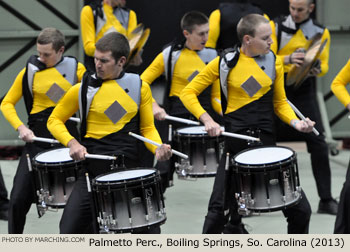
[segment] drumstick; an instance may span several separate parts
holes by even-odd
[[[177,117],[166,115],[165,118],[167,120],[171,120],[187,124],[194,125],[200,125],[200,123],[195,121],[190,120]]]
[[[37,137],[34,136],[32,139],[34,141],[44,142],[49,143],[59,143],[59,141],[54,139],[47,138]]]
[[[296,114],[305,122],[306,122],[306,118],[305,117],[292,103],[288,100],[287,101],[288,103]],[[317,137],[319,134],[319,133],[315,128],[314,126],[312,129],[312,130]]]
[[[80,118],[74,117],[70,117],[69,120],[74,121],[80,123],[81,122]]]
[[[227,132],[221,132],[221,135],[229,137],[237,138],[246,140],[255,141],[259,141],[260,143],[260,139],[258,138],[253,137],[240,134],[233,133]]]
[[[129,132],[129,136],[130,135],[140,140],[154,145],[159,147],[162,145],[158,143],[146,138],[131,132]],[[171,150],[173,154],[177,155],[185,159],[188,159],[188,156],[178,151],[171,149],[173,150]]]
[[[117,158],[118,157],[105,155],[91,154],[85,154],[85,158],[95,159],[108,160],[116,160]]]

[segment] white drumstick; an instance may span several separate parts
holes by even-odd
[[[129,132],[129,136],[130,135],[140,140],[154,145],[159,147],[162,145],[149,139],[136,134],[131,132]],[[171,149],[172,153],[185,159],[188,159],[188,156],[178,151]]]
[[[255,141],[260,141],[260,139],[258,138],[253,137],[240,134],[233,133],[227,132],[221,132],[221,135],[229,137],[237,138],[246,140]]]
[[[34,136],[32,139],[34,141],[44,142],[49,143],[59,143],[59,141],[54,139],[47,138],[37,137]]]
[[[70,117],[69,120],[74,121],[80,123],[81,122],[80,118],[74,117]]]
[[[300,117],[299,118],[306,122],[306,118],[305,117],[292,103],[288,100],[287,101],[288,103],[296,114]],[[312,130],[317,137],[319,134],[319,133],[313,126]]]
[[[190,120],[177,117],[166,115],[165,118],[166,120],[170,120],[179,122],[191,125],[200,125],[200,123],[195,121]]]
[[[115,160],[118,159],[114,156],[103,155],[93,154],[85,154],[85,158],[95,159],[108,160]]]

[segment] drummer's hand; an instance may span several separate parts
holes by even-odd
[[[306,118],[306,121],[300,120],[292,120],[291,124],[292,124],[295,129],[301,132],[307,133],[311,132],[315,124],[315,122],[310,120],[309,118]]]
[[[156,149],[155,153],[157,161],[164,161],[168,160],[172,156],[171,147],[169,144],[162,144],[161,146]]]
[[[154,102],[152,103],[153,109],[153,113],[156,120],[165,120],[165,117],[167,114],[164,109],[159,106],[156,102]]]
[[[21,125],[17,128],[17,130],[19,133],[19,138],[26,142],[33,142],[33,139],[34,135],[33,131],[28,128],[23,124]]]
[[[220,125],[215,122],[206,111],[205,113],[200,116],[200,120],[204,125],[207,132],[209,136],[219,136],[221,133],[221,129]]]
[[[321,63],[319,59],[318,59],[315,64],[313,68],[310,71],[308,75],[311,76],[316,76],[320,74],[321,72]]]
[[[112,6],[111,0],[103,0],[103,3],[108,5]]]
[[[304,60],[305,54],[304,52],[300,52],[296,51],[297,52],[293,52],[289,57],[290,62],[288,63],[293,64],[294,64],[298,67],[299,67],[303,64]]]
[[[79,143],[76,139],[73,139],[68,142],[67,146],[70,148],[69,153],[72,159],[77,160],[77,161],[84,160],[87,153],[87,151],[85,147]]]

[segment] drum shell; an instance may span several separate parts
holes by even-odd
[[[59,161],[41,162],[36,159],[39,155],[53,150],[41,152],[33,158],[33,166],[35,173],[37,183],[36,184],[36,188],[38,192],[39,196],[39,203],[40,205],[44,203],[47,206],[54,208],[64,208],[73,189],[75,183],[77,179],[82,165],[80,161],[76,161],[72,160],[68,161]]]
[[[239,153],[233,158],[230,167],[232,173],[233,173],[236,197],[239,195],[238,202],[241,206],[242,204],[248,209],[257,212],[267,212],[285,209],[298,203],[301,198],[301,190],[296,155],[293,150],[289,149],[293,154],[288,158],[275,162],[266,164],[252,165],[239,163],[234,160],[242,153],[257,148],[253,148]],[[286,147],[275,147],[278,148],[288,148]],[[257,147],[261,149],[265,147]]]
[[[132,232],[156,225],[161,225],[166,221],[166,217],[163,197],[160,182],[160,176],[157,170],[154,169],[142,168],[142,170],[146,169],[152,171],[152,174],[123,180],[113,181],[97,181],[103,176],[115,173],[114,171],[101,175],[92,180],[92,189],[95,207],[98,217],[98,221],[101,233],[117,233]],[[131,171],[137,171],[139,168],[124,170],[124,172]]]
[[[181,152],[188,155],[190,159],[186,160],[180,157],[176,157],[178,169],[176,171],[180,176],[197,177],[212,177],[216,175],[217,170],[220,158],[223,152],[224,144],[224,137],[221,136],[213,137],[208,136],[206,132],[201,129],[205,128],[200,126],[201,127],[197,127],[199,132],[195,134],[187,134],[181,133],[178,131],[187,128],[182,128],[175,132],[175,136],[174,139],[176,148]]]

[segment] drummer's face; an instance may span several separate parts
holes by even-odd
[[[289,10],[293,20],[296,23],[300,23],[309,18],[310,15],[314,8],[314,4],[311,3],[310,5],[309,0],[289,0]]]
[[[184,31],[184,35],[186,39],[186,46],[190,48],[192,50],[201,50],[204,48],[207,41],[208,39],[209,25],[208,23],[206,24],[198,25],[194,25],[191,34],[189,31],[185,30]]]
[[[247,43],[247,48],[249,48],[249,52],[250,56],[255,56],[267,54],[270,50],[271,45],[273,42],[271,38],[272,31],[269,23],[260,23],[256,28],[256,29],[254,37],[248,35],[246,43]]]
[[[112,55],[112,51],[102,52],[96,49],[94,58],[96,70],[97,77],[98,77],[104,80],[109,80],[118,78],[123,68],[123,64],[119,62],[120,61],[116,62]]]

